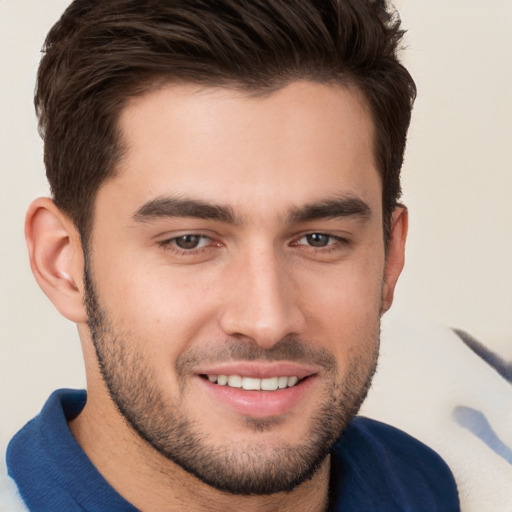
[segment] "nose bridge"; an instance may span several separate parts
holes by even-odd
[[[246,249],[232,268],[234,275],[230,276],[232,284],[221,318],[222,328],[228,335],[239,335],[249,338],[259,345],[268,348],[285,337],[293,334],[298,335],[302,329],[304,321],[299,305],[298,300],[288,262],[279,254],[271,244],[260,243]]]

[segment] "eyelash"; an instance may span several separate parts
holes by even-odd
[[[188,233],[183,235],[160,241],[158,245],[181,256],[192,256],[197,255],[209,249],[213,246],[219,246],[222,244],[217,242],[207,235],[201,234]],[[316,253],[328,254],[329,253],[350,245],[350,241],[343,237],[323,232],[311,232],[303,234],[289,244],[294,247],[303,246],[309,251],[313,251]],[[203,241],[211,241],[204,246],[188,249],[183,249],[176,245],[176,241],[187,237],[195,237],[199,238]],[[303,239],[314,235],[325,236],[329,238],[327,245],[318,247],[298,243]]]
[[[325,254],[338,250],[343,247],[347,247],[350,243],[349,239],[328,233],[320,232],[311,232],[302,235],[297,241],[292,243],[292,245],[296,246],[300,245],[299,241],[304,238],[316,235],[329,237],[329,242],[327,245],[318,247],[313,246],[304,244],[307,248],[307,250],[318,252]]]
[[[182,235],[168,239],[158,242],[158,245],[179,255],[195,255],[209,249],[214,241],[211,237],[202,234],[188,233],[183,235]],[[202,240],[208,240],[211,242],[201,247],[188,249],[183,249],[176,245],[176,241],[186,237],[196,237]]]

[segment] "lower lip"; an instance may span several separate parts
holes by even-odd
[[[274,391],[256,391],[248,390],[215,384],[201,377],[198,378],[212,398],[238,414],[255,418],[266,418],[278,416],[284,414],[294,408],[303,399],[313,384],[315,376],[309,376],[298,383],[295,386]]]

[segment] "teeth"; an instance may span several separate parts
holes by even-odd
[[[293,386],[298,382],[298,378],[295,376],[291,376],[293,377],[288,377],[288,383],[287,381],[288,387],[292,387]]]
[[[239,388],[246,390],[258,390],[273,391],[295,386],[299,380],[297,376],[286,376],[266,378],[262,379],[249,377],[244,377],[237,375],[212,375],[207,376],[208,380],[219,385],[226,385],[230,387]]]
[[[261,388],[261,379],[255,378],[244,377],[242,380],[242,388],[245,390],[260,390]]]
[[[217,384],[222,385],[226,385],[228,382],[228,377],[225,375],[219,375],[217,378]]]
[[[261,389],[264,390],[270,391],[274,391],[278,389],[278,377],[275,377],[271,378],[261,379]]]
[[[288,377],[284,376],[278,378],[278,385],[279,389],[282,389],[287,387],[288,385]]]
[[[242,387],[242,377],[237,375],[230,375],[232,376],[228,376],[228,380],[227,383],[229,387],[240,388]]]

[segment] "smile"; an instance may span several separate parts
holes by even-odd
[[[304,400],[314,400],[313,394],[318,392],[320,377],[320,369],[312,365],[287,361],[227,361],[211,363],[207,366],[197,367],[195,372],[196,382],[212,401],[216,411],[220,404],[228,410],[245,417],[262,418],[274,417],[289,413]]]
[[[280,389],[286,389],[294,386],[299,382],[299,378],[296,376],[279,376],[264,378],[245,377],[238,375],[207,375],[203,376],[213,383],[222,386],[226,386],[234,388],[240,388],[246,390],[276,391]]]

